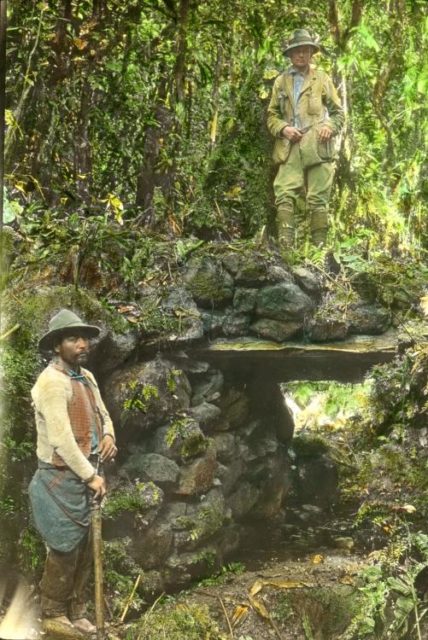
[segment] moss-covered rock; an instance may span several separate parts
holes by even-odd
[[[310,297],[305,294],[296,284],[284,282],[276,285],[265,287],[258,292],[256,311],[258,317],[263,317],[281,321],[292,320],[303,320],[308,313],[312,312],[314,305]]]
[[[134,365],[124,370],[117,371],[107,380],[106,391],[107,404],[117,430],[117,435],[121,442],[128,442],[141,439],[141,435],[148,430],[152,431],[177,413],[188,408],[190,403],[190,384],[185,374],[160,358],[151,361]]]
[[[190,292],[196,301],[203,307],[221,307],[232,300],[233,296],[234,284],[233,279],[227,271],[222,267],[221,263],[208,256],[191,258],[187,266],[185,276],[185,282]]]

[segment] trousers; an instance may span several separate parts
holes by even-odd
[[[278,226],[278,237],[280,244],[291,246],[294,242],[296,222],[296,211],[298,199],[304,195],[306,206],[306,215],[309,219],[312,241],[317,245],[325,242],[328,228],[328,209],[334,173],[334,167],[333,162],[324,162],[304,168],[299,142],[291,146],[290,154],[286,162],[279,165],[278,171],[274,181],[275,202],[278,214],[277,222]]]
[[[45,563],[44,572],[40,584],[42,616],[47,617],[68,616],[70,620],[74,620],[85,617],[87,597],[85,593],[92,566],[92,538],[90,530],[84,538],[71,552],[59,552],[49,548]]]

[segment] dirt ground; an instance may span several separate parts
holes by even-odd
[[[274,638],[281,640],[334,640],[346,627],[352,616],[352,603],[358,596],[356,577],[367,561],[363,557],[339,551],[330,551],[307,555],[293,560],[273,559],[257,569],[244,571],[238,575],[230,574],[218,579],[218,584],[210,580],[178,598],[189,604],[205,604],[225,636],[239,640],[270,640]]]

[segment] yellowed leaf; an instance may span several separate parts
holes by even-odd
[[[233,613],[231,620],[231,622],[233,626],[237,626],[239,624],[247,617],[249,609],[248,605],[244,604],[244,605],[241,604],[236,607]]]
[[[262,617],[268,620],[270,620],[270,616],[264,604],[255,598],[250,596],[250,602],[255,611]]]
[[[256,595],[260,591],[266,583],[263,581],[257,580],[252,586],[249,592],[249,595],[252,596]]]
[[[325,559],[323,555],[321,554],[315,554],[311,559],[312,564],[316,565],[324,563]]]
[[[83,40],[80,38],[74,38],[73,40],[73,44],[80,50],[82,50],[86,48],[88,43],[86,42],[88,41]]]

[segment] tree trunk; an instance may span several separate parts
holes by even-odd
[[[86,77],[82,82],[80,110],[77,119],[74,143],[74,173],[76,189],[78,195],[84,203],[89,201],[92,170],[91,146],[89,136],[89,118],[92,101],[92,90]]]

